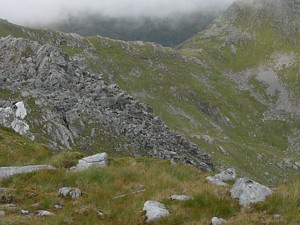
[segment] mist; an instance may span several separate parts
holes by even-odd
[[[39,25],[52,23],[66,19],[71,16],[77,16],[99,14],[112,18],[127,17],[144,17],[161,18],[166,17],[172,14],[181,13],[187,13],[195,11],[201,11],[206,12],[212,10],[224,10],[235,0],[190,0],[186,1],[180,0],[50,0],[0,0],[1,5],[0,10],[0,18],[22,25]]]

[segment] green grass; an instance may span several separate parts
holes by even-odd
[[[2,218],[0,224],[30,224],[34,223],[41,224],[125,224],[143,224],[146,218],[142,210],[144,202],[151,199],[163,202],[172,214],[165,218],[154,224],[187,224],[208,224],[213,216],[221,217],[227,220],[232,224],[275,224],[272,215],[278,213],[282,216],[279,224],[297,224],[299,220],[299,185],[284,186],[276,191],[266,202],[257,204],[245,209],[240,208],[237,201],[229,198],[229,188],[218,188],[206,183],[204,178],[209,174],[201,173],[191,167],[178,164],[174,165],[167,161],[144,158],[135,159],[131,158],[110,158],[110,165],[106,168],[93,168],[80,172],[68,172],[62,167],[54,171],[43,171],[16,176],[0,181],[0,186],[12,188],[16,190],[0,194],[7,203],[17,204],[20,208],[30,210],[30,215],[26,217],[19,215],[19,210],[2,208],[6,211],[6,216]],[[64,198],[56,194],[58,190],[62,186],[79,187],[84,194],[77,199]],[[169,197],[173,194],[188,194],[194,198],[186,202],[171,201]],[[39,218],[35,216],[38,209],[50,210],[55,216],[47,218]],[[54,204],[63,204],[63,210],[54,209]],[[61,153],[52,158],[53,162],[66,153]],[[146,191],[136,194],[130,193],[142,189]],[[123,194],[127,195],[117,199],[113,198]],[[98,211],[105,213],[103,217],[98,215]]]
[[[205,177],[210,174],[201,172],[190,166],[179,164],[173,165],[170,161],[166,161],[150,158],[109,157],[109,166],[105,168],[91,168],[85,171],[77,172],[68,172],[67,168],[75,165],[79,159],[83,157],[83,153],[68,151],[63,151],[53,155],[43,146],[26,139],[6,128],[1,127],[0,132],[1,141],[0,154],[9,153],[13,149],[15,155],[6,158],[0,157],[1,166],[5,165],[9,166],[16,165],[24,165],[36,163],[49,163],[57,167],[56,171],[42,171],[26,174],[17,175],[0,181],[0,187],[10,188],[13,190],[0,193],[0,209],[5,211],[6,215],[1,218],[0,224],[75,224],[112,224],[144,224],[146,217],[142,209],[144,203],[148,200],[155,200],[164,203],[171,213],[169,217],[164,218],[154,224],[175,225],[208,224],[213,216],[221,217],[228,220],[230,224],[298,224],[300,219],[299,210],[300,193],[299,188],[299,182],[283,185],[274,191],[276,192],[264,202],[245,208],[240,208],[237,200],[230,199],[229,188],[216,187],[205,182]],[[65,186],[81,188],[83,195],[77,199],[65,198],[57,194],[58,189]],[[174,194],[180,194],[191,195],[193,199],[185,202],[171,201],[170,196]],[[56,214],[52,217],[40,218],[36,216],[38,209],[48,210]],[[20,209],[30,210],[29,216],[20,216]],[[273,218],[273,214],[281,214],[281,219],[276,222]],[[18,208],[6,208],[4,204],[16,204]],[[60,210],[54,208],[54,204],[60,204],[64,207]],[[133,191],[144,190],[143,192],[132,194]],[[114,197],[125,194],[125,196],[115,199]],[[98,211],[102,212],[105,216],[99,216]],[[34,149],[29,149],[27,145]]]
[[[80,48],[67,46],[68,45],[61,45],[60,47],[66,54],[67,52],[67,55],[72,57],[73,56],[77,54],[83,53],[81,52],[84,51]]]
[[[28,45],[25,50],[21,53],[21,57],[25,57],[26,58],[30,57],[33,53],[33,51]]]
[[[41,164],[45,162],[49,157],[52,153],[48,148],[19,135],[13,131],[4,127],[0,126],[0,166],[18,166],[28,164]]]

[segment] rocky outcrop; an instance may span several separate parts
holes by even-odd
[[[27,111],[23,102],[21,101],[16,103],[12,106],[8,106],[4,108],[0,108],[0,124],[6,127],[11,128],[16,132],[31,139],[33,141],[35,137],[33,136],[29,130],[29,126],[25,120],[26,114],[27,116]]]
[[[154,115],[151,108],[147,105],[136,100],[131,96],[123,91],[116,85],[107,85],[99,74],[91,74],[78,65],[76,61],[70,58],[58,49],[48,44],[43,45],[20,38],[0,38],[0,89],[6,89],[20,93],[20,97],[14,97],[16,101],[23,101],[25,105],[29,105],[27,119],[30,129],[37,140],[48,138],[48,146],[54,149],[65,148],[75,148],[83,150],[93,150],[104,142],[109,142],[113,150],[119,152],[125,150],[135,156],[152,156],[190,164],[202,170],[209,170],[213,167],[209,156],[201,151],[197,146],[169,129],[164,122]],[[4,104],[9,104],[11,96],[4,100]]]
[[[265,201],[266,197],[272,194],[273,193],[271,189],[247,178],[241,178],[236,181],[236,182],[232,188],[230,192],[231,192],[231,197],[234,198],[238,198],[239,200],[239,204],[243,206],[258,202]]]
[[[147,201],[144,205],[143,210],[146,211],[147,220],[146,221],[147,223],[156,221],[162,218],[163,217],[169,216],[170,212],[168,210],[165,206],[165,205],[159,202],[155,201]]]
[[[3,179],[8,178],[14,175],[19,174],[23,174],[37,171],[44,170],[52,170],[56,169],[55,167],[48,165],[33,165],[31,166],[10,167],[0,167],[0,179]]]

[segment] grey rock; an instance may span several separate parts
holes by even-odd
[[[230,168],[226,170],[225,170],[218,174],[213,177],[216,179],[218,179],[225,182],[228,181],[234,181],[236,178],[236,172],[234,168]]]
[[[1,210],[0,211],[0,217],[6,216],[5,215],[5,211]]]
[[[206,180],[207,182],[217,186],[219,186],[222,187],[220,186],[227,187],[228,185],[228,184],[218,179],[217,179],[214,177],[209,176],[209,177],[206,178]]]
[[[146,221],[147,223],[156,221],[163,217],[169,216],[170,214],[170,213],[166,207],[165,206],[165,205],[159,202],[155,201],[146,201],[144,205],[143,210],[146,211],[147,220]]]
[[[238,198],[239,200],[239,204],[243,206],[249,205],[249,204],[258,202],[265,201],[266,197],[272,194],[273,193],[271,189],[247,178],[241,178],[236,181],[236,182],[230,191],[231,193],[231,197],[234,198]]]
[[[223,147],[219,145],[218,148],[225,156],[230,156],[229,152],[223,148]]]
[[[211,220],[212,225],[220,225],[228,223],[225,221],[227,220],[221,219],[223,218],[213,217]]]
[[[97,211],[98,215],[102,217],[106,216],[105,215],[103,212],[99,211]]]
[[[0,192],[14,191],[17,189],[7,188],[1,188],[0,186]]]
[[[65,197],[70,196],[73,200],[74,198],[78,198],[80,197],[82,193],[80,189],[77,188],[63,187],[64,188],[60,188],[58,192],[59,194],[64,196]]]
[[[78,164],[76,166],[75,170],[78,171],[85,170],[91,167],[107,167],[108,165],[108,157],[106,153],[100,153],[91,156],[85,157],[79,160]]]
[[[11,128],[16,132],[31,139],[32,140],[36,139],[35,138],[31,133],[29,130],[29,126],[25,120],[26,114],[27,116],[27,111],[25,107],[24,102],[21,101],[14,104],[14,110],[12,107],[0,108],[0,124],[6,127]]]
[[[30,165],[32,166],[28,166],[12,167],[0,167],[0,179],[4,179],[12,176],[17,174],[21,174],[33,172],[43,170],[52,170],[56,169],[56,168],[50,165]]]
[[[226,170],[225,170],[218,174],[212,177],[210,176],[206,178],[206,181],[217,186],[228,186],[228,184],[224,182],[229,181],[234,181],[236,178],[236,172],[234,168],[230,168]]]
[[[2,207],[9,208],[17,208],[17,205],[15,204],[6,204],[1,206],[4,206]]]
[[[274,220],[280,220],[281,219],[281,215],[279,214],[274,214],[273,216]]]
[[[63,208],[63,206],[59,204],[56,204],[54,207],[54,208],[59,210]]]
[[[38,210],[38,212],[37,216],[44,217],[56,215],[54,213],[44,210]]]
[[[186,201],[193,199],[191,196],[181,195],[172,195],[171,198],[171,200]]]
[[[29,211],[27,210],[22,210],[20,211],[21,215],[29,215]]]

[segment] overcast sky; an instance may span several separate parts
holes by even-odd
[[[205,11],[213,8],[219,8],[223,9],[233,2],[235,0],[0,0],[0,18],[10,20],[8,21],[23,25],[30,24],[40,24],[52,22],[65,18],[69,15],[85,14],[86,12],[93,13],[99,13],[113,17],[133,15],[138,16],[142,15],[145,16],[162,17],[172,13],[192,11],[196,9],[201,9]]]

